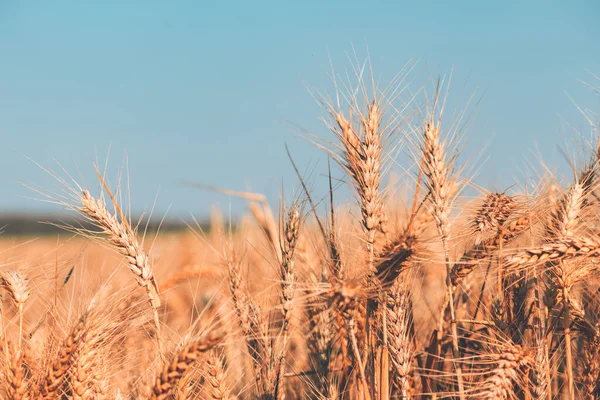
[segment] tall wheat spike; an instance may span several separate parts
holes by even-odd
[[[279,368],[276,384],[276,390],[275,397],[278,398],[284,393],[283,385],[283,376],[285,372],[285,355],[287,350],[289,338],[289,331],[292,314],[292,310],[296,288],[295,264],[296,248],[298,242],[301,220],[300,210],[297,204],[293,204],[288,211],[287,218],[284,225],[284,236],[282,240],[281,248],[282,260],[280,264],[281,290],[280,299],[283,319],[282,334],[282,346],[278,360]]]
[[[431,208],[442,242],[446,267],[446,277],[447,297],[442,312],[444,314],[447,306],[450,311],[453,358],[457,359],[459,355],[457,325],[454,307],[454,299],[451,268],[449,255],[448,242],[450,235],[450,226],[449,215],[450,211],[452,179],[451,172],[452,165],[445,161],[446,157],[445,150],[440,140],[440,127],[435,121],[432,116],[430,120],[425,121],[423,147],[424,171],[427,178],[426,185],[430,194]],[[465,399],[462,371],[459,364],[455,362],[455,368],[458,384],[459,393],[461,400]],[[442,321],[438,331],[442,331]]]
[[[81,200],[82,206],[79,210],[100,228],[101,228],[108,240],[126,259],[129,269],[133,274],[138,284],[145,289],[151,306],[153,311],[155,326],[160,339],[160,322],[158,314],[158,310],[161,304],[159,293],[158,285],[155,279],[154,274],[149,262],[148,257],[142,247],[138,242],[136,234],[115,201],[113,201],[117,210],[117,215],[114,215],[109,212],[102,197],[98,198],[94,198],[88,190],[83,190]],[[114,199],[110,190],[109,195]]]
[[[22,351],[23,325],[23,308],[30,296],[31,292],[27,281],[21,272],[15,270],[12,270],[0,273],[0,286],[2,286],[9,292],[12,299],[18,310],[19,318],[19,334],[18,351]]]

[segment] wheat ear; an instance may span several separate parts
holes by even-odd
[[[155,381],[150,398],[152,400],[163,400],[168,398],[181,379],[190,368],[194,362],[198,360],[202,354],[210,350],[216,346],[222,338],[210,335],[188,343],[179,349],[174,355],[171,360],[165,363],[162,371]]]
[[[14,270],[7,271],[0,274],[0,286],[4,287],[9,293],[14,303],[18,310],[19,322],[19,332],[18,351],[22,351],[23,325],[23,308],[31,293],[28,283],[26,279],[21,272]]]
[[[226,260],[227,267],[229,271],[229,287],[236,315],[244,337],[253,366],[257,390],[262,397],[274,391],[274,381],[272,372],[272,352],[271,339],[262,327],[262,316],[260,308],[248,295],[243,286],[243,280],[241,274],[241,265],[233,250],[230,247]]]
[[[285,354],[287,349],[289,337],[289,328],[292,315],[292,309],[296,287],[296,280],[294,264],[295,260],[296,247],[299,235],[301,219],[300,210],[297,204],[293,204],[289,209],[284,229],[284,237],[281,244],[281,251],[282,257],[280,265],[281,290],[280,299],[282,309],[283,323],[281,330],[282,332],[282,346],[278,362],[279,366],[275,385],[276,389],[275,394],[277,400],[284,391],[281,389],[285,368]]]
[[[48,366],[44,377],[42,381],[39,399],[51,399],[60,398],[65,381],[67,377],[72,360],[72,358],[76,353],[78,347],[82,336],[85,332],[86,328],[86,322],[88,315],[84,314],[78,321],[69,334],[60,345],[58,352]]]
[[[103,352],[107,347],[115,338],[116,331],[113,324],[102,320],[98,316],[88,323],[85,330],[81,334],[76,350],[72,357],[69,367],[69,383],[72,395],[74,400],[83,400],[101,398],[104,391],[104,383],[105,365],[100,360],[107,355]]]
[[[412,398],[411,394],[412,384],[413,364],[414,354],[411,343],[412,319],[412,304],[410,300],[408,292],[403,287],[404,283],[398,282],[392,286],[388,298],[386,312],[388,335],[388,345],[392,369],[392,378],[400,399],[408,400]]]
[[[211,398],[214,400],[233,400],[226,383],[224,366],[222,357],[218,354],[216,350],[210,352],[207,362],[208,372],[207,370],[208,378],[208,382],[212,389],[211,392]]]
[[[477,267],[481,264],[479,261],[488,257],[492,253],[500,248],[500,245],[506,246],[530,228],[533,218],[533,214],[527,214],[502,225],[498,234],[474,246],[465,252],[458,262],[454,264],[451,270],[451,282],[455,287],[472,272]]]
[[[517,345],[507,343],[499,348],[497,353],[488,355],[492,362],[496,364],[489,377],[477,388],[477,392],[472,397],[473,399],[500,400],[506,400],[515,398],[514,385],[519,382],[523,370],[529,369],[533,365],[534,359],[523,349]]]
[[[510,216],[516,205],[515,199],[503,193],[489,193],[485,198],[476,213],[472,221],[473,231],[475,234],[480,235],[492,231],[498,231]],[[475,245],[479,244],[479,240],[476,240]]]
[[[7,389],[8,400],[29,400],[31,396],[28,386],[28,383],[25,376],[24,359],[24,351],[21,349],[15,349],[11,347],[7,355],[9,359],[5,379],[5,385]]]
[[[522,250],[510,256],[505,257],[504,261],[506,268],[515,269],[524,268],[542,264],[549,261],[555,261],[573,259],[586,257],[591,258],[600,256],[600,243],[597,238],[585,237],[568,237],[570,238],[559,239],[528,249]]]
[[[533,364],[532,395],[535,400],[548,400],[549,383],[548,381],[549,361],[547,350],[546,337],[536,338],[535,357],[535,361]]]
[[[572,237],[575,233],[575,228],[577,227],[583,206],[583,204],[585,193],[584,186],[580,183],[575,183],[568,191],[559,203],[559,208],[553,216],[555,235],[559,237]]]
[[[358,314],[360,305],[364,298],[362,291],[362,285],[354,283],[342,282],[338,282],[332,287],[330,295],[329,301],[332,306],[343,319],[345,327],[350,343],[352,354],[354,358],[355,367],[358,372],[359,384],[359,389],[361,394],[365,399],[370,400],[371,398],[368,382],[366,378],[364,364],[361,353],[358,346],[356,319],[355,315]]]
[[[584,351],[583,365],[583,381],[585,393],[591,398],[597,398],[600,394],[600,327],[597,323],[593,328],[593,334],[589,335],[585,353]]]
[[[367,248],[369,259],[369,272],[373,273],[374,247],[376,231],[385,232],[386,220],[382,197],[380,191],[382,172],[381,160],[383,133],[380,129],[381,119],[381,110],[377,102],[373,101],[368,108],[367,117],[361,117],[360,125],[362,134],[357,133],[352,120],[348,120],[344,115],[339,112],[332,114],[338,126],[334,131],[342,143],[343,153],[343,165],[352,180],[360,201],[363,227],[367,234]]]
[[[376,260],[376,275],[383,288],[388,288],[392,286],[400,275],[408,269],[411,257],[417,252],[418,240],[413,236],[408,236],[403,234],[385,245]]]
[[[114,215],[109,212],[103,199],[93,197],[88,190],[83,190],[81,200],[82,206],[79,210],[85,215],[103,231],[109,241],[125,258],[129,268],[133,274],[138,284],[145,289],[154,314],[154,322],[160,344],[160,324],[158,312],[161,303],[159,295],[159,290],[151,267],[147,255],[138,241],[135,232],[123,214],[115,201],[113,201],[118,211],[118,216]],[[109,195],[113,198],[112,194],[109,190]]]

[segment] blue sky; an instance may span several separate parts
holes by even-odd
[[[90,187],[96,187],[91,160],[104,161],[110,147],[109,163],[116,172],[127,156],[134,214],[151,208],[155,200],[158,214],[171,207],[171,215],[205,214],[214,203],[229,208],[228,198],[182,186],[180,180],[191,180],[232,189],[263,192],[276,201],[283,181],[287,190],[298,186],[283,146],[287,142],[300,166],[316,168],[315,186],[318,191],[326,186],[321,174],[327,169],[322,153],[297,135],[294,125],[328,138],[329,133],[318,122],[321,111],[305,88],[330,86],[327,75],[330,56],[339,70],[350,66],[345,54],[355,48],[360,59],[367,56],[367,48],[377,75],[390,77],[410,59],[420,59],[416,71],[425,77],[454,70],[453,88],[475,92],[481,99],[466,150],[476,154],[486,144],[489,157],[476,181],[484,186],[508,186],[521,176],[538,150],[548,164],[563,160],[556,148],[574,137],[567,123],[589,132],[566,92],[581,105],[599,110],[600,100],[578,80],[594,82],[588,71],[600,75],[600,4],[596,1],[564,2],[399,1],[377,2],[334,1],[270,2],[215,1],[166,2],[135,1],[37,1],[23,2],[0,0],[0,133],[2,140],[0,210],[52,210],[52,206],[24,198],[33,194],[22,183],[52,188],[49,178],[28,157],[45,166],[53,166],[54,160]],[[231,201],[232,210],[239,211],[244,203]]]

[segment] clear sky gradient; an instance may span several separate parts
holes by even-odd
[[[345,56],[354,47],[360,59],[370,55],[376,74],[390,77],[410,59],[420,59],[416,70],[442,74],[454,68],[454,87],[476,89],[482,100],[476,111],[477,121],[468,132],[468,152],[486,145],[489,158],[476,181],[484,186],[511,185],[539,151],[547,163],[562,159],[557,147],[570,141],[569,122],[586,134],[589,130],[567,94],[583,106],[600,110],[598,98],[578,80],[595,81],[590,72],[600,75],[600,2],[594,0],[574,2],[556,1],[501,2],[473,1],[394,1],[382,2],[350,1],[192,1],[188,2],[120,1],[0,1],[0,60],[1,210],[52,210],[56,207],[27,199],[32,193],[23,183],[53,188],[49,178],[29,158],[50,168],[56,159],[68,172],[96,188],[91,161],[97,158],[104,161],[110,147],[110,162],[115,171],[128,159],[133,213],[149,210],[157,197],[156,209],[160,215],[170,206],[172,215],[205,215],[214,203],[228,210],[227,198],[182,186],[180,180],[191,180],[232,189],[264,192],[275,201],[284,181],[286,189],[298,186],[283,146],[288,143],[299,165],[326,172],[322,152],[298,136],[294,125],[326,137],[328,133],[318,120],[321,111],[305,88],[329,86],[327,75],[330,55],[339,70],[350,66]],[[316,189],[324,187],[325,181],[316,175]],[[233,200],[234,212],[244,206]]]

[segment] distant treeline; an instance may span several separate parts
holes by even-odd
[[[20,214],[16,213],[4,214],[0,213],[0,230],[2,235],[19,236],[36,236],[57,234],[67,232],[60,226],[67,226],[80,227],[91,230],[98,230],[94,226],[79,219],[74,217],[55,214]],[[188,230],[190,226],[196,228],[197,222],[186,223],[183,219],[177,218],[171,219],[166,219],[161,223],[161,219],[152,219],[147,223],[147,220],[143,220],[140,225],[140,230],[144,230],[147,224],[149,231],[155,231],[160,228],[160,232],[172,232]],[[202,222],[201,229],[207,232],[210,228],[209,222]],[[140,221],[135,219],[131,222],[134,226]]]

